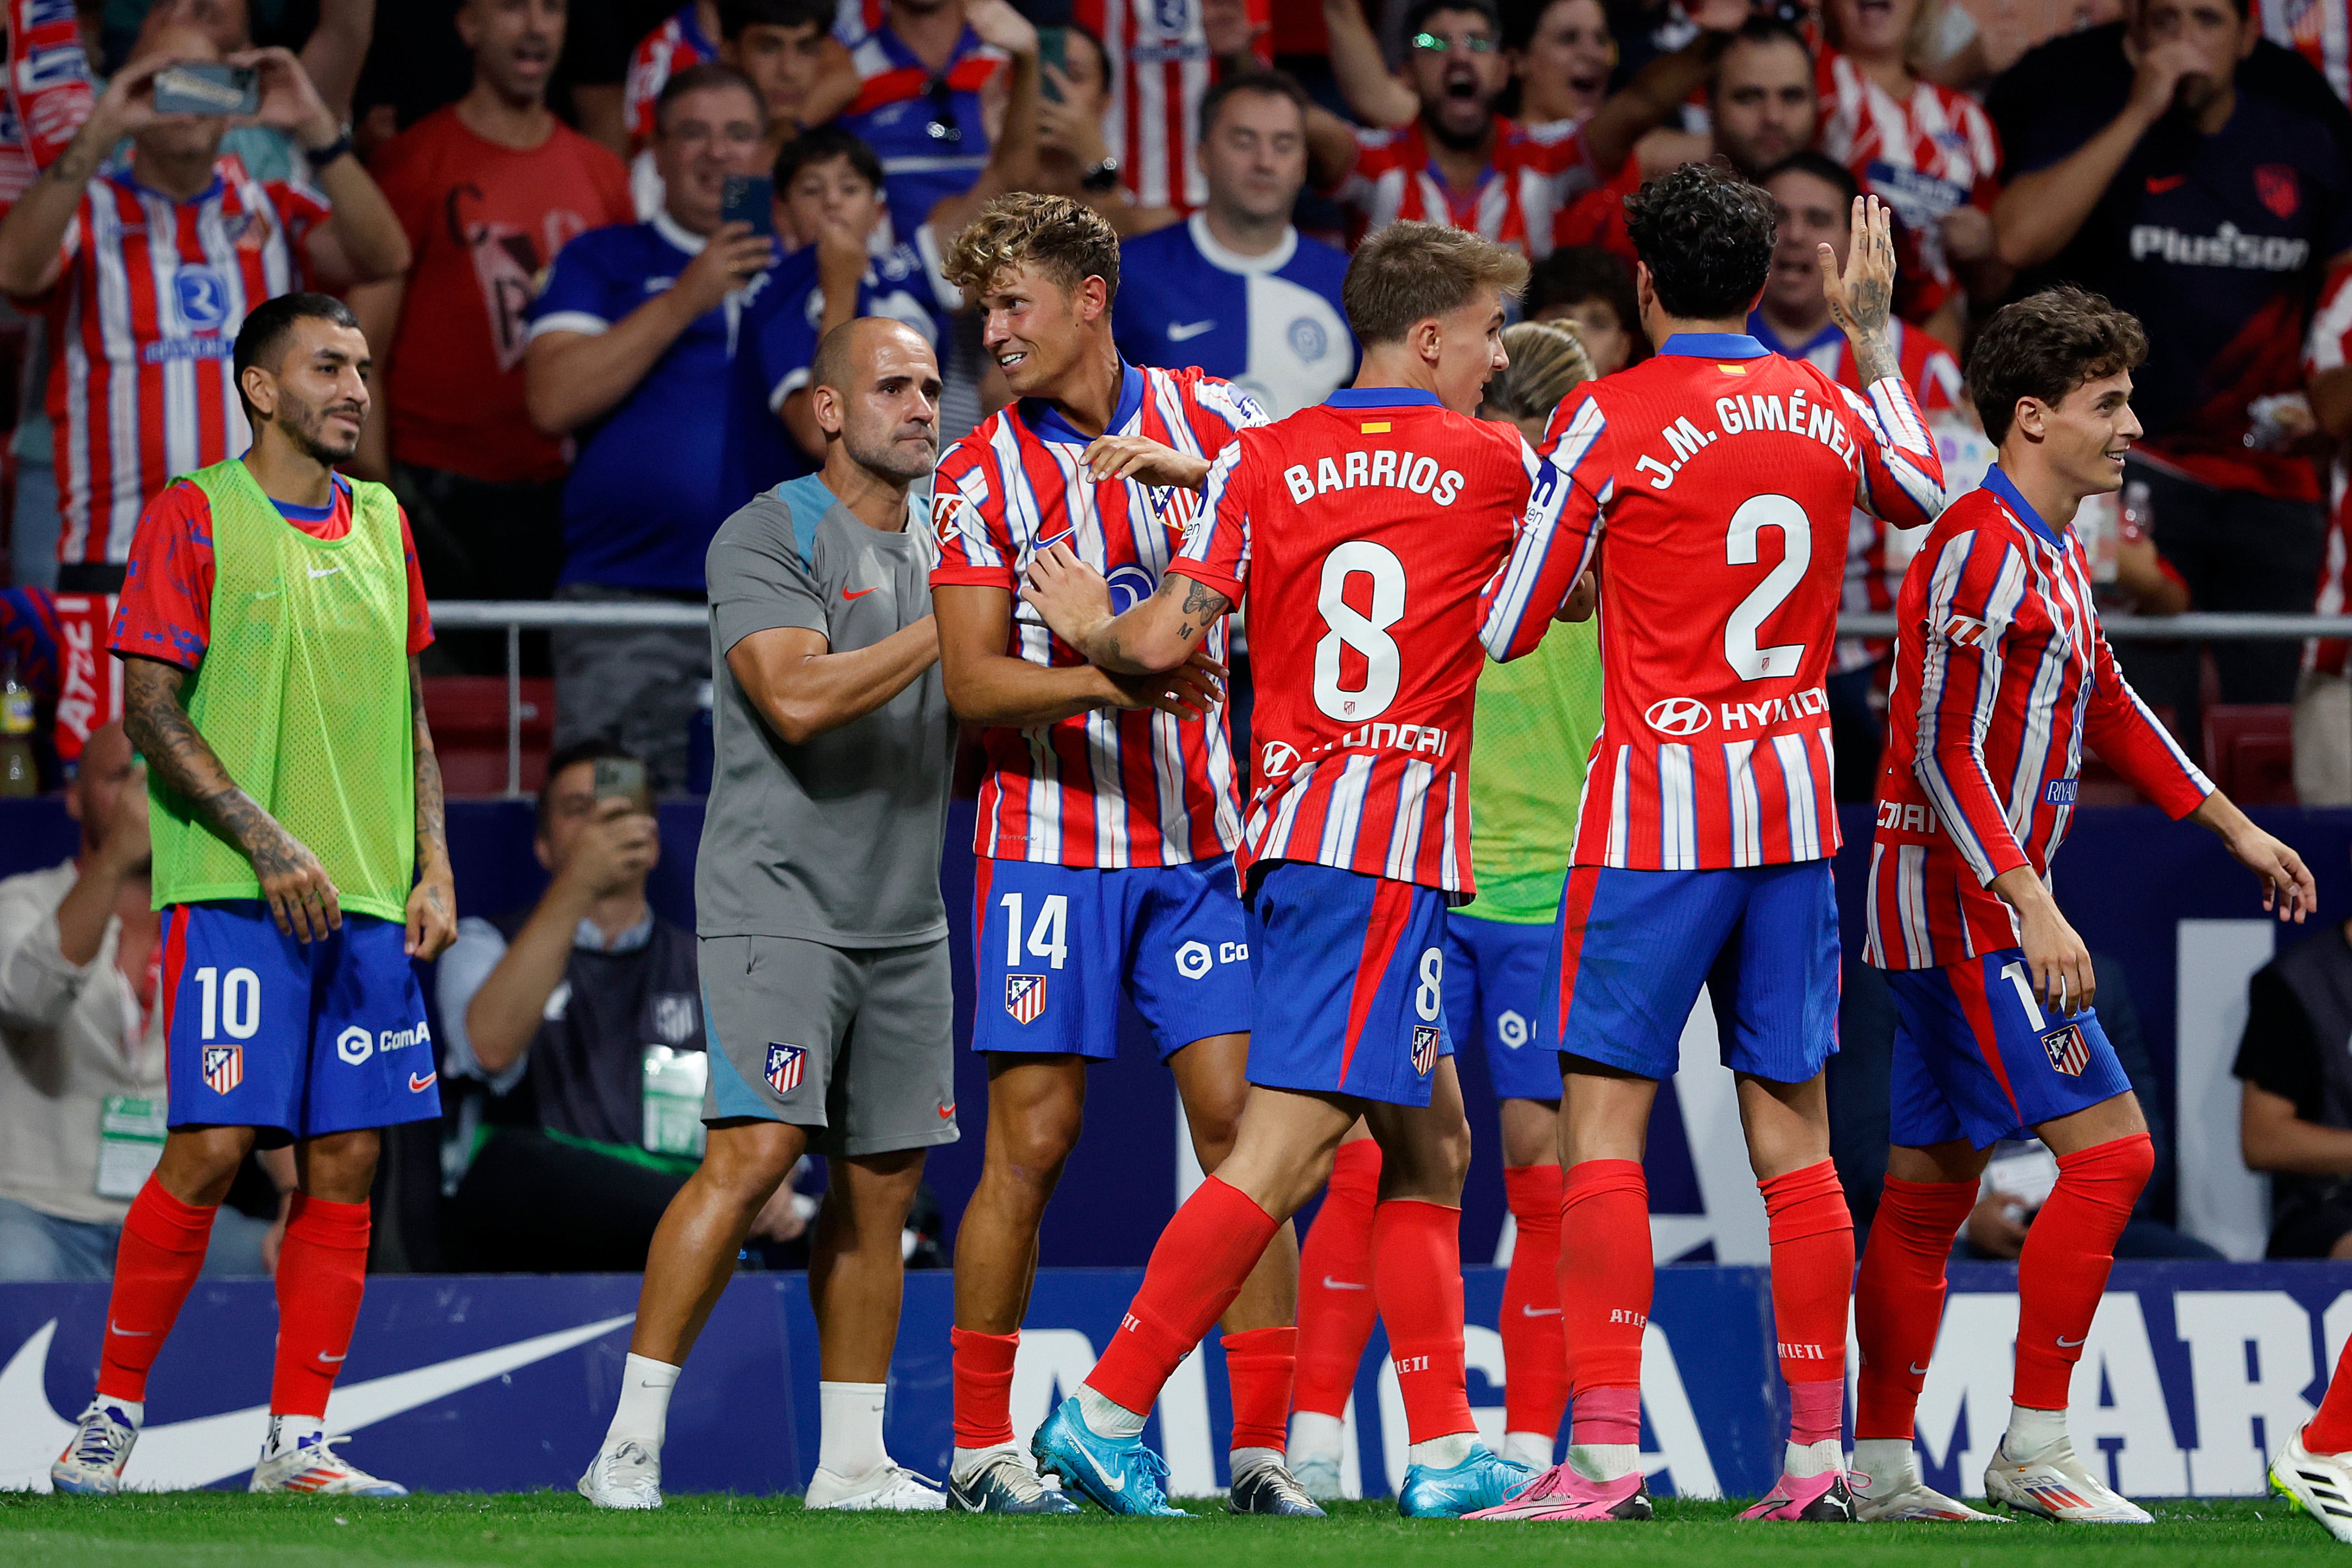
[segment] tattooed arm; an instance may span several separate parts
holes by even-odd
[[[124,729],[156,777],[189,803],[198,817],[249,859],[278,927],[305,942],[321,939],[341,925],[339,894],[318,859],[236,785],[187,716],[181,698],[188,672],[157,660],[134,655],[124,658]]]
[[[419,664],[413,655],[408,662],[414,737],[417,882],[405,904],[406,954],[426,962],[436,957],[453,942],[456,933],[454,884],[446,841],[445,800],[441,776],[425,708]]]
[[[152,77],[173,62],[168,55],[158,55],[127,67],[113,78],[93,105],[89,116],[63,153],[27,189],[0,222],[0,290],[12,295],[32,295],[50,287],[63,272],[61,246],[92,179],[110,151],[124,137],[154,122]]]
[[[1065,545],[1057,544],[1034,559],[1021,597],[1038,610],[1049,627],[1091,663],[1107,671],[1125,674],[1154,674],[1192,664],[1212,664],[1197,647],[1212,623],[1234,607],[1224,594],[1176,570],[1168,571],[1155,594],[1114,617],[1107,587],[1100,576]]]
[[[1853,202],[1850,249],[1842,274],[1832,248],[1825,241],[1817,247],[1817,257],[1830,313],[1853,346],[1860,384],[1866,389],[1885,377],[1900,375],[1900,365],[1888,324],[1895,268],[1889,212],[1874,195]]]

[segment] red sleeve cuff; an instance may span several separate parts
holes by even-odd
[[[1018,581],[1014,574],[1007,568],[942,564],[932,570],[929,580],[931,586],[986,586],[1018,592]]]
[[[1202,562],[1180,558],[1171,562],[1167,571],[1195,580],[1223,594],[1230,603],[1239,605],[1242,598],[1242,584],[1238,579]]]

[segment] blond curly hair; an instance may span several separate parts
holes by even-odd
[[[1119,244],[1117,233],[1106,219],[1084,204],[1064,196],[1025,192],[1003,194],[987,203],[971,223],[955,235],[943,259],[943,276],[970,300],[981,294],[1006,269],[1027,264],[1040,268],[1067,290],[1091,276],[1104,279],[1107,302],[1116,296],[1119,278]]]

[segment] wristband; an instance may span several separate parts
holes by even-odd
[[[354,150],[354,140],[350,126],[345,124],[334,141],[320,149],[304,149],[304,158],[312,171],[320,172]]]

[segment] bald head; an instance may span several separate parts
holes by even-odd
[[[121,724],[110,722],[92,733],[85,743],[66,801],[69,815],[79,823],[84,857],[105,847],[119,835],[131,834],[127,846],[144,842],[144,789],[126,800],[125,793],[138,779],[136,754]]]
[[[887,483],[901,487],[928,475],[936,465],[938,451],[937,414],[940,383],[937,358],[929,342],[906,324],[886,318],[860,318],[826,333],[811,366],[812,409],[827,440],[827,467],[845,458]]]

